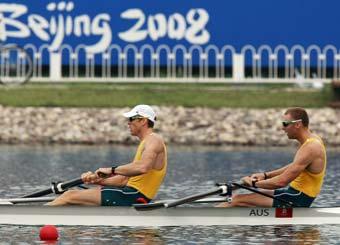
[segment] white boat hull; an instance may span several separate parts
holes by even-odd
[[[284,217],[277,217],[277,210],[273,208],[224,208],[202,207],[189,207],[165,208],[149,211],[138,211],[131,207],[82,207],[78,206],[62,207],[35,206],[22,205],[20,206],[0,206],[0,224],[21,225],[43,225],[47,224],[71,226],[136,226],[140,227],[169,226],[208,226],[219,225],[223,226],[228,225],[272,225],[299,224],[303,225],[310,224],[316,225],[325,224],[340,224],[340,207],[326,208],[294,208],[292,214],[292,218]]]

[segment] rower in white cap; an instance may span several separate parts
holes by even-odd
[[[129,206],[136,203],[143,203],[150,202],[155,196],[166,174],[167,164],[167,152],[165,143],[161,136],[153,131],[154,125],[156,121],[156,114],[150,106],[141,104],[136,106],[130,111],[123,114],[128,120],[128,125],[132,136],[137,136],[140,142],[134,158],[132,162],[125,164],[114,165],[109,167],[100,168],[94,172],[83,173],[82,178],[85,183],[96,184],[100,187],[82,190],[69,190],[48,204],[53,206],[77,204],[78,205]]]

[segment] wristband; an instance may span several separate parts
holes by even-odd
[[[252,186],[253,188],[257,188],[256,183],[257,182],[259,181],[257,180],[252,180]]]
[[[116,174],[115,171],[115,169],[119,166],[112,166],[111,168],[111,172],[114,176]]]
[[[265,181],[268,177],[269,176],[265,173],[267,172],[263,172]]]

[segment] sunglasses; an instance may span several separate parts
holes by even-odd
[[[137,119],[142,119],[145,117],[139,116],[135,116],[131,117],[127,120],[129,120],[129,122],[131,122]]]
[[[286,127],[290,125],[290,124],[294,124],[294,123],[302,121],[302,119],[297,119],[297,120],[283,121],[282,122],[283,127]]]

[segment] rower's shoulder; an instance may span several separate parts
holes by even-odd
[[[325,146],[321,137],[317,136],[318,135],[313,135],[313,136],[309,138],[305,144],[304,144],[302,149],[306,150],[311,153],[319,153],[324,151],[325,147]]]
[[[145,141],[145,149],[149,149],[155,152],[160,153],[166,151],[166,146],[164,141],[161,135],[154,133],[148,137]]]
[[[319,148],[321,147],[319,146],[324,147],[324,143],[323,139],[319,136],[315,134],[313,134],[312,137],[311,136],[308,140],[309,145]]]
[[[163,137],[160,134],[156,133],[152,133],[148,138],[147,136],[146,143],[150,143],[161,144],[159,145],[165,144]]]

